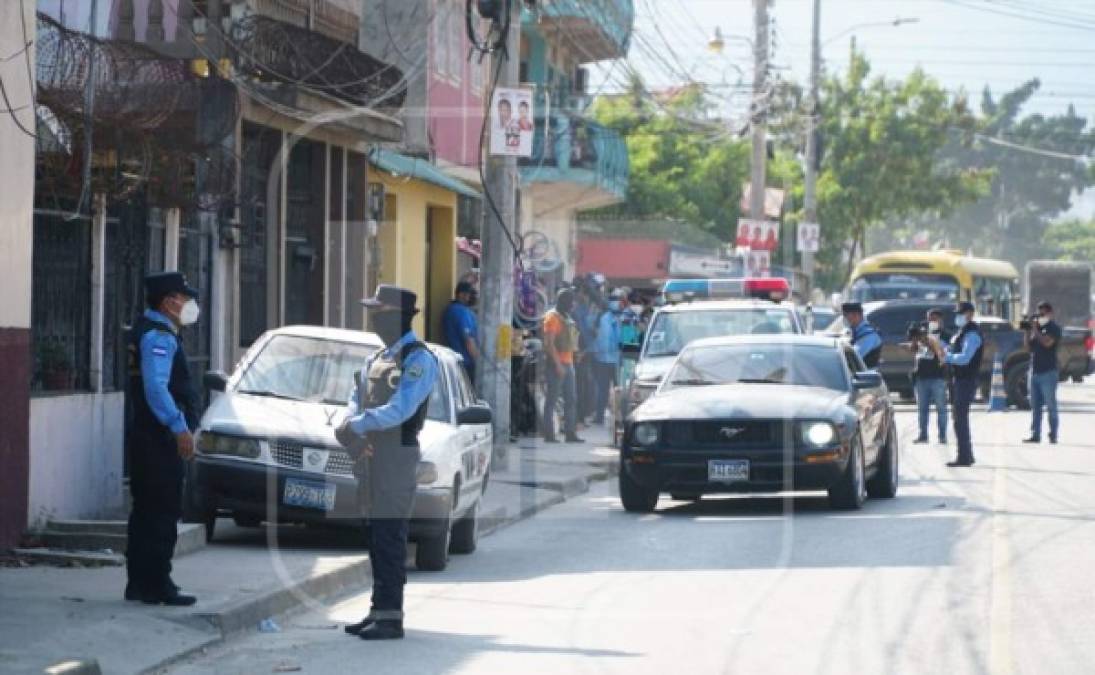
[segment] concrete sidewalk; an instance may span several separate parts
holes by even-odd
[[[360,592],[371,584],[367,553],[350,530],[321,530],[289,526],[244,530],[223,519],[218,525],[217,539],[204,550],[175,560],[174,579],[187,591],[199,596],[198,605],[180,610],[124,602],[125,568],[84,568],[39,566],[0,568],[0,635],[0,673],[41,673],[48,666],[70,659],[97,661],[103,673],[136,673],[149,671],[246,631],[255,631],[262,619],[275,618],[309,606],[321,606],[348,592]],[[509,448],[508,467],[494,472],[482,505],[482,532],[486,534],[527,518],[588,490],[590,481],[607,479],[616,469],[616,451],[601,447],[609,438],[604,428],[585,431],[586,444],[546,445],[529,439]]]

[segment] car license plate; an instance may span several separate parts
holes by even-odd
[[[740,482],[747,482],[749,479],[749,460],[709,460],[708,465],[709,482],[731,483]]]
[[[330,511],[334,509],[337,485],[289,478],[285,482],[283,501],[286,506],[296,506]]]

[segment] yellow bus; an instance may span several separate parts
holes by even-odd
[[[1017,321],[1020,311],[1019,272],[1008,261],[971,257],[958,250],[935,251],[890,251],[865,258],[854,269],[845,295],[846,299],[861,302],[888,300],[915,300],[951,303],[961,300],[975,302],[979,314]]]

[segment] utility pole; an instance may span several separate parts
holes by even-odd
[[[765,120],[769,103],[766,90],[768,65],[769,37],[769,27],[768,0],[754,0],[755,18],[755,66],[751,120],[752,132],[752,146],[750,204],[750,218],[756,221],[766,220],[765,207],[766,169],[767,149]]]
[[[482,152],[488,152],[484,190],[491,196],[484,200],[484,217],[481,238],[482,243],[480,316],[482,353],[476,369],[478,392],[492,408],[496,457],[504,467],[505,457],[502,453],[510,436],[511,339],[512,334],[514,249],[507,231],[517,232],[516,193],[518,186],[517,157],[492,157],[485,147]],[[501,68],[497,85],[505,89],[519,85],[519,62],[522,1],[513,0],[503,4],[510,15],[505,48],[495,53],[494,59],[505,59],[501,64],[491,64]],[[484,106],[487,116],[492,111],[489,98]],[[492,94],[492,87],[487,87],[487,97]],[[492,199],[498,213],[489,204]]]
[[[809,223],[818,223],[816,191],[818,157],[817,138],[817,128],[820,116],[819,101],[819,87],[821,52],[820,27],[820,10],[821,0],[813,0],[812,50],[811,59],[809,107],[807,118],[806,158],[804,204],[804,222]],[[802,251],[802,264],[803,272],[812,288],[813,285],[814,267],[814,257],[810,251]]]

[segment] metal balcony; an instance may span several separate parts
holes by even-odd
[[[634,8],[632,0],[543,0],[537,14],[526,10],[524,14],[524,24],[533,26],[550,39],[556,39],[582,55],[583,63],[626,57],[631,36],[634,18]]]
[[[597,123],[573,114],[555,113],[548,119],[539,116],[535,121],[535,130],[532,158],[520,159],[522,182],[535,192],[540,192],[539,187],[550,186],[550,190],[544,192],[570,203],[577,210],[597,208],[619,202],[626,198],[629,176],[628,150],[624,139],[616,132]]]

